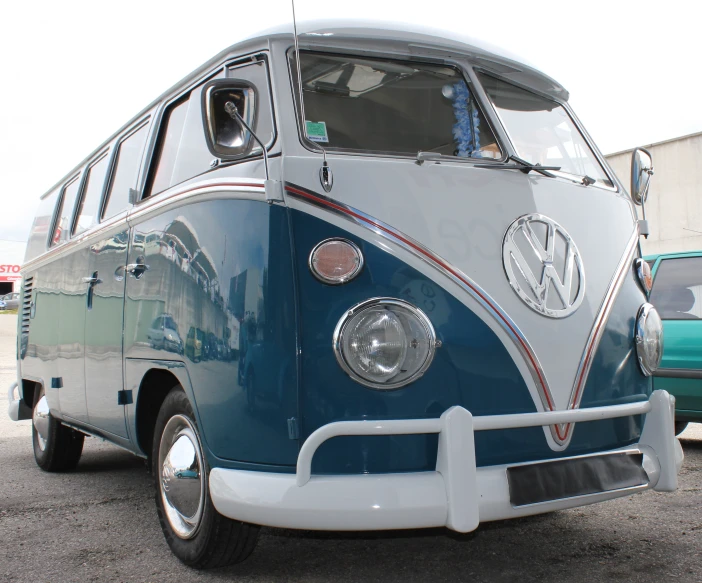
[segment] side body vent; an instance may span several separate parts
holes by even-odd
[[[30,321],[32,315],[32,305],[33,277],[27,277],[24,281],[22,296],[21,315],[20,351],[20,359],[24,358],[27,351],[29,331]]]

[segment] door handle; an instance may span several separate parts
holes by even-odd
[[[83,277],[82,280],[83,283],[89,284],[87,296],[87,309],[91,311],[93,304],[93,289],[95,285],[101,284],[103,280],[98,277],[98,271],[94,271],[92,276],[88,277]]]
[[[136,263],[129,264],[125,266],[125,270],[132,276],[137,279],[141,278],[145,272],[149,270],[149,266],[144,263],[145,259],[142,255],[136,258]]]
[[[89,277],[83,277],[82,279],[82,283],[89,284],[92,286],[99,284],[103,282],[103,280],[97,277],[98,273],[99,272],[95,272],[93,276]]]

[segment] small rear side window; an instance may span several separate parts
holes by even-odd
[[[39,203],[29,237],[25,257],[25,263],[38,256],[46,251],[49,238],[49,233],[52,226],[52,221],[58,198],[61,189],[55,189],[43,198]]]
[[[57,245],[66,241],[71,237],[71,228],[76,199],[80,185],[80,181],[78,176],[77,176],[64,187],[56,214],[56,223],[52,237],[51,246]]]
[[[702,257],[688,257],[662,260],[657,270],[653,288],[651,294],[651,302],[657,309],[662,319],[667,320],[702,319]]]
[[[100,203],[103,191],[109,160],[107,153],[106,151],[93,165],[89,167],[85,181],[82,197],[78,206],[76,224],[74,228],[74,235],[80,234],[93,226],[97,224]]]
[[[141,160],[148,131],[148,124],[146,124],[125,138],[119,145],[115,163],[115,167],[110,184],[103,214],[103,218],[109,218],[129,208],[129,190],[136,187]]]

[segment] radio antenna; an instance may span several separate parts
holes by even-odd
[[[301,119],[302,117],[303,136],[307,139],[306,119],[303,96],[303,92],[301,72],[300,55],[298,40],[298,36],[296,23],[295,4],[294,0],[291,0],[292,6],[294,37],[295,56],[298,87],[298,98],[300,105]]]
[[[298,101],[299,99],[303,137],[309,141],[307,133],[307,123],[305,111],[301,70],[300,54],[296,21],[295,4],[295,0],[291,0],[293,20],[294,40],[295,57],[298,88]],[[325,191],[329,193],[333,184],[333,178],[330,166],[328,166],[325,148],[319,144],[315,143],[315,146],[320,149],[323,155],[323,165],[320,171],[320,181]]]

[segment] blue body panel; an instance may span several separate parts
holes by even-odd
[[[257,201],[231,199],[196,202],[160,214],[134,226],[128,261],[135,264],[140,256],[150,269],[140,278],[127,277],[124,343],[125,358],[185,362],[204,442],[211,464],[228,466],[230,461],[293,467],[297,459],[298,443],[288,435],[288,419],[297,417],[297,382],[295,292],[287,209]]]
[[[293,225],[297,275],[299,281],[301,348],[301,439],[324,424],[340,420],[424,418],[439,417],[449,406],[461,405],[477,416],[537,411],[519,371],[503,345],[486,324],[443,288],[389,253],[329,223],[299,211],[290,211]],[[348,308],[366,299],[381,296],[398,297],[414,303],[429,316],[443,345],[423,378],[398,391],[384,392],[367,388],[350,379],[337,364],[332,348],[332,335],[337,322]],[[650,382],[639,372],[633,349],[633,325],[643,295],[632,275],[627,279],[616,302],[588,380],[582,402],[583,407],[645,399],[650,392]],[[636,442],[640,434],[641,420],[628,418],[576,425],[572,443],[563,453],[551,451],[541,428],[484,432],[476,434],[476,453],[479,466],[558,457],[615,448]],[[437,435],[416,435],[412,436],[336,437],[322,445],[313,459],[314,473],[371,473],[434,470],[436,459]],[[306,262],[311,250],[319,241],[331,237],[346,237],[362,248],[366,263],[357,279],[341,287],[324,285],[313,277]]]

